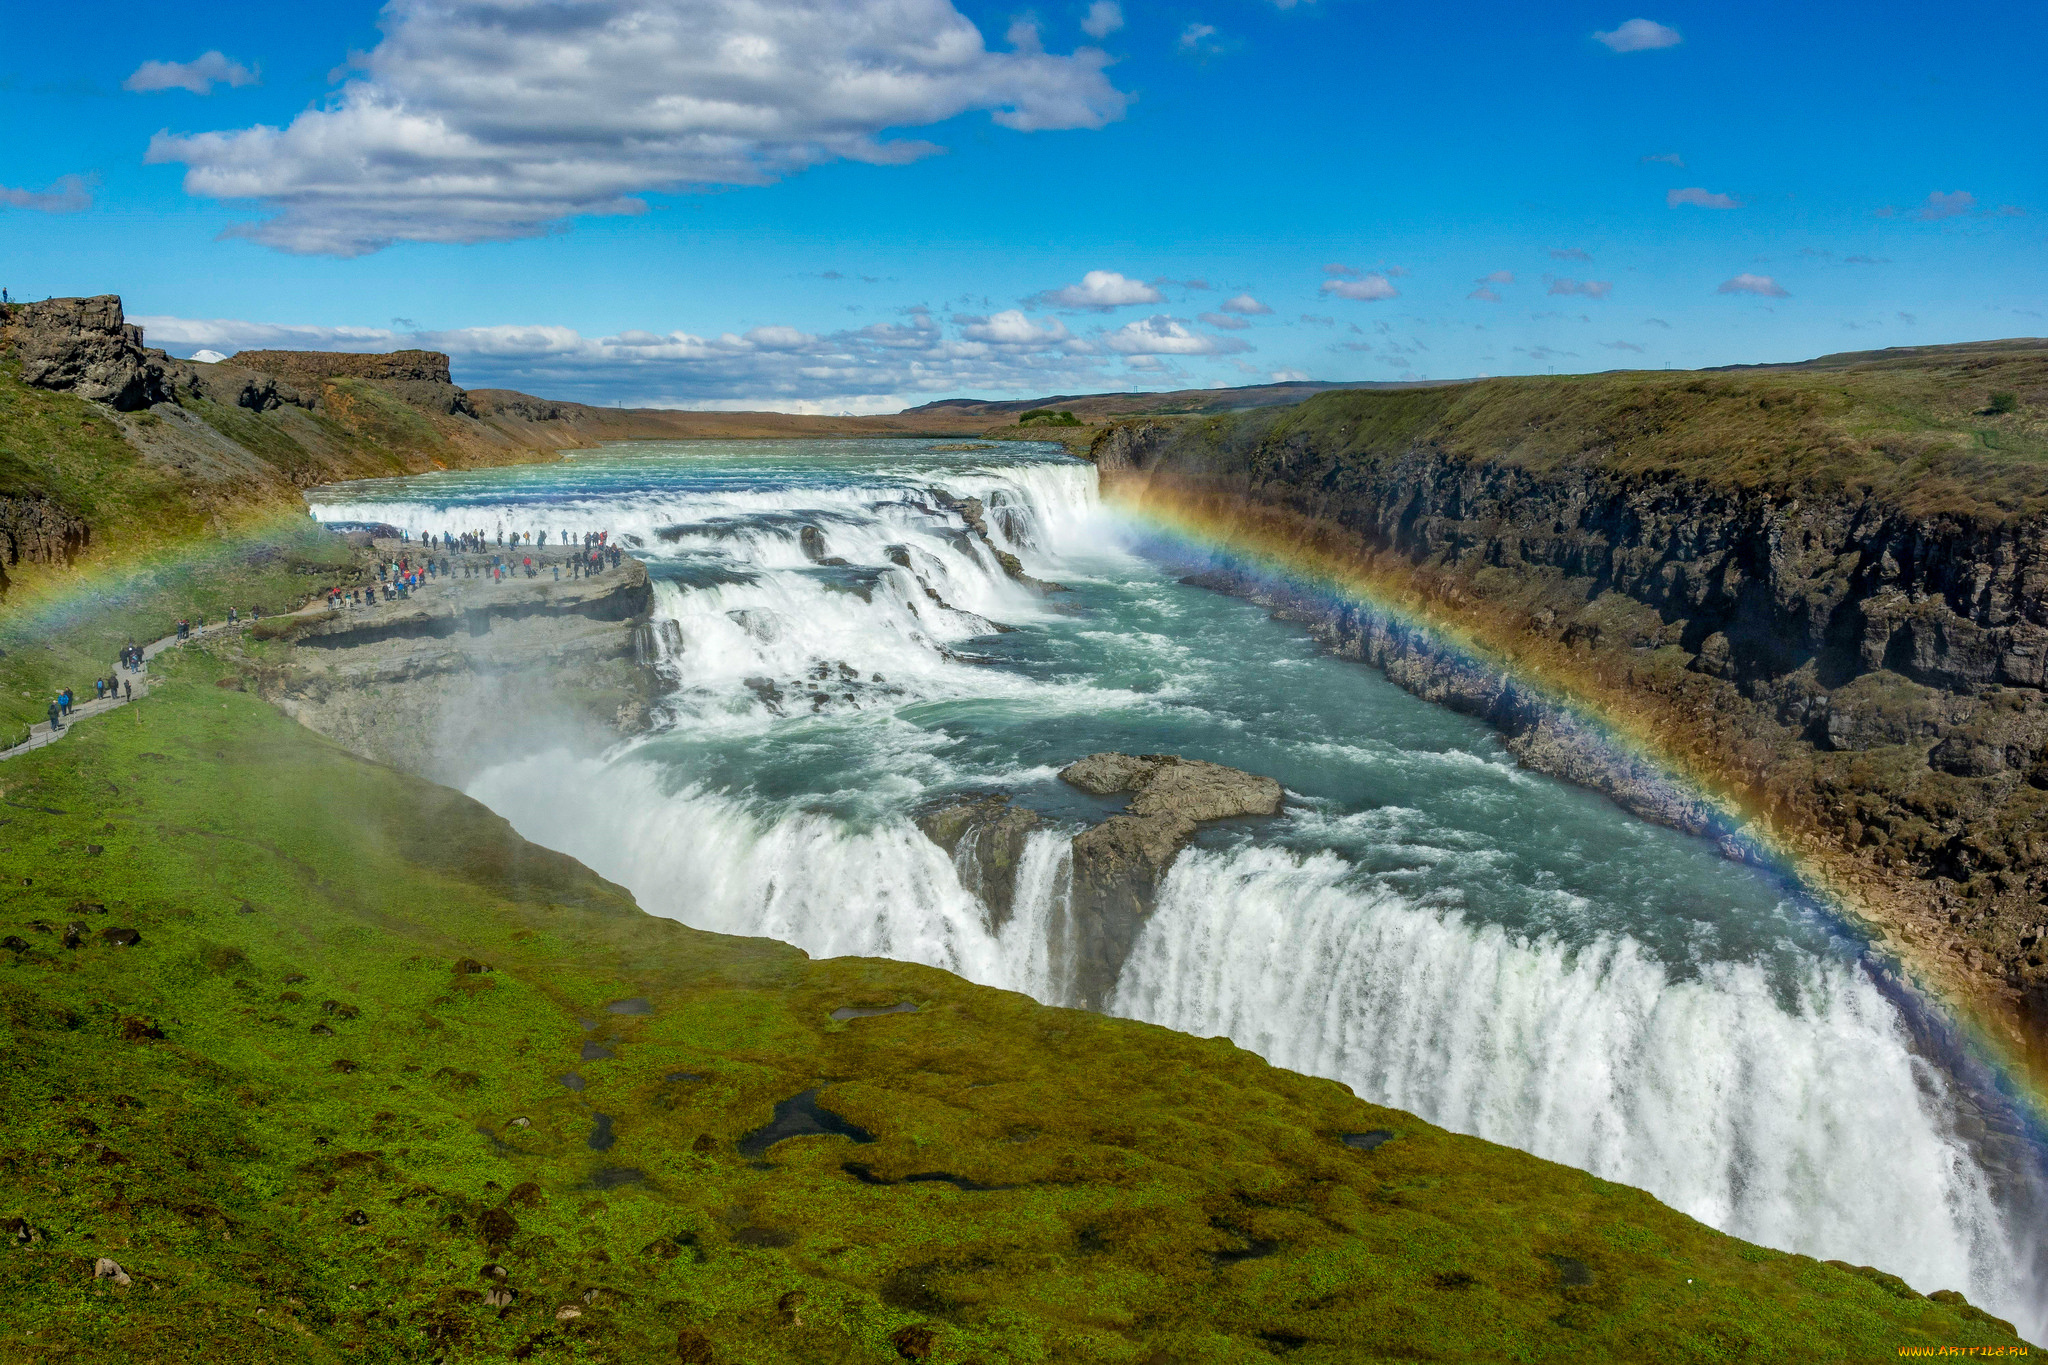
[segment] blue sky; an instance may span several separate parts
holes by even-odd
[[[0,279],[17,297],[112,292],[175,354],[263,345],[448,349],[460,379],[594,401],[826,411],[882,411],[955,393],[1007,396],[1314,379],[1385,379],[1740,363],[1884,346],[2048,334],[2048,158],[2033,54],[2048,48],[2048,6],[2015,3],[1926,6],[1381,6],[1344,0],[989,5],[928,0],[742,5],[733,0],[401,0],[301,8],[281,25],[275,6],[101,7],[83,36],[75,9],[13,6],[0,22]]]

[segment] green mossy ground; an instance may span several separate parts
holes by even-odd
[[[1587,465],[1625,475],[1649,472],[1719,486],[1866,490],[1910,512],[1961,514],[1996,520],[2048,511],[2048,347],[1975,349],[1960,345],[1852,367],[1508,377],[1434,388],[1325,393],[1295,406],[1184,421],[1187,439],[1226,452],[1282,451],[1300,445],[1358,463],[1398,458],[1418,449],[1517,464],[1539,471]],[[1992,393],[2010,392],[2015,401],[2009,411],[1993,411]]]
[[[2015,1345],[2013,1336],[1963,1304],[1923,1299],[1896,1281],[1753,1247],[1714,1232],[1634,1191],[1360,1102],[1338,1085],[1277,1070],[1227,1043],[1055,1008],[907,964],[851,959],[814,962],[779,944],[704,934],[641,913],[624,893],[455,793],[351,757],[230,687],[226,665],[196,652],[168,664],[158,692],[0,770],[0,932],[27,945],[0,952],[0,1214],[0,1342],[0,1361],[898,1361],[1044,1362],[1870,1360],[1912,1345]],[[811,1089],[876,1140],[798,1136],[752,1160],[738,1146],[785,1099]],[[834,1008],[907,1002],[918,1011],[833,1022]],[[514,1303],[491,1307],[485,1265],[503,1266]],[[1395,1136],[1369,1153],[1339,1138],[1379,1128]],[[93,1279],[98,1257],[119,1261],[132,1285]],[[613,1116],[615,1146],[592,1148],[597,1113]],[[113,947],[109,928],[137,929],[140,943]],[[75,949],[60,940],[74,919],[89,932]]]

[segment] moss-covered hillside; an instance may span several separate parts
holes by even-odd
[[[811,961],[781,944],[717,937],[654,918],[575,862],[532,846],[467,798],[346,755],[237,689],[223,665],[197,654],[170,664],[157,692],[0,771],[0,1361],[262,1361],[1173,1362],[1630,1359],[1798,1361],[1893,1357],[1903,1345],[2017,1345],[2008,1330],[1957,1300],[1924,1299],[1892,1279],[1760,1249],[1713,1232],[1642,1194],[1360,1102],[1338,1085],[1276,1070],[1225,1042],[1054,1008],[915,966],[868,960]]]
[[[1439,387],[1326,393],[1293,407],[1186,421],[1188,443],[1211,442],[1220,459],[1258,447],[1304,447],[1352,464],[1399,458],[1417,450],[1520,465],[1536,472],[1590,466],[1627,476],[1646,475],[1737,488],[1865,490],[1909,512],[2003,517],[2048,511],[2048,342],[1929,347],[1792,366],[1719,371],[1641,372],[1502,378]]]

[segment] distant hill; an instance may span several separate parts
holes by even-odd
[[[953,415],[980,417],[989,425],[999,424],[1023,413],[1043,408],[1069,411],[1085,422],[1127,416],[1213,413],[1297,403],[1329,390],[1376,390],[1442,386],[1471,380],[1394,382],[1360,381],[1301,381],[1232,387],[1058,395],[1019,400],[942,399],[903,411],[902,417]]]

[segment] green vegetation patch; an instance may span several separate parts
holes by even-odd
[[[0,1361],[304,1361],[1131,1362],[1872,1358],[1908,1345],[2014,1345],[2010,1332],[1961,1303],[1723,1237],[1640,1193],[1358,1101],[1341,1086],[1280,1071],[1225,1042],[1052,1007],[917,966],[856,958],[814,962],[789,946],[702,933],[640,912],[625,893],[453,792],[351,757],[231,686],[227,666],[196,650],[170,664],[158,693],[0,771]]]
[[[1183,458],[1249,450],[1254,480],[1310,457],[1359,467],[1420,452],[1518,465],[1540,472],[1577,467],[1699,481],[1710,486],[1862,491],[1911,512],[2000,518],[2048,512],[2048,349],[1957,347],[1846,367],[1516,377],[1429,388],[1324,393],[1294,407],[1190,421],[1182,428]]]

